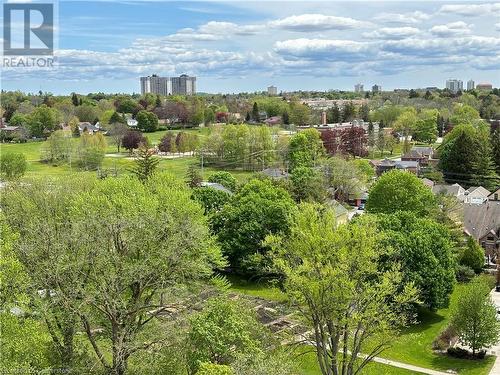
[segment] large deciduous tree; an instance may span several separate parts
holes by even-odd
[[[348,225],[336,226],[333,210],[310,204],[302,204],[296,214],[288,236],[281,237],[273,236],[266,241],[273,246],[274,264],[284,276],[284,290],[297,307],[312,331],[310,339],[313,343],[321,373],[325,375],[343,374],[350,375],[358,374],[375,357],[388,347],[397,333],[397,329],[407,322],[408,305],[416,300],[416,291],[411,284],[405,283],[397,262],[381,272],[378,261],[389,251],[381,245],[376,223],[368,217],[360,219]]]
[[[262,242],[268,234],[288,232],[289,216],[295,205],[292,199],[286,190],[276,187],[268,180],[259,180],[255,179],[247,183],[220,212],[214,216],[212,225],[221,245],[223,252],[228,258],[232,266],[241,273],[262,273],[267,263],[267,253],[268,247],[264,246]]]
[[[190,198],[191,192],[179,182],[168,176],[161,175],[144,184],[131,177],[97,180],[79,190],[60,180],[48,184],[26,184],[6,194],[3,207],[9,220],[21,234],[18,250],[30,274],[37,282],[36,287],[45,290],[48,297],[58,303],[57,307],[72,319],[73,324],[67,324],[74,329],[77,319],[106,374],[124,375],[130,357],[142,351],[160,349],[170,332],[158,331],[146,339],[141,335],[150,324],[171,308],[181,305],[180,297],[188,285],[210,275],[212,268],[223,265],[218,249],[210,236],[202,208]],[[95,328],[102,328],[104,332],[97,337]],[[79,194],[67,194],[76,190]]]
[[[371,188],[369,192],[369,197],[366,205],[367,211],[375,213],[393,213],[399,211],[408,211],[413,212],[419,215],[426,215],[437,209],[436,200],[431,190],[423,184],[421,180],[413,174],[409,172],[397,170],[393,170],[383,174]]]
[[[378,216],[380,229],[384,231],[386,244],[394,250],[388,259],[388,265],[395,261],[400,262],[405,282],[412,282],[419,291],[419,298],[422,303],[431,309],[446,307],[455,282],[455,262],[452,250],[454,245],[449,231],[445,226],[427,218],[418,218],[416,213],[406,212],[399,212],[394,214]]]
[[[497,309],[491,300],[488,283],[482,278],[477,278],[470,283],[462,288],[456,301],[452,308],[451,319],[451,324],[457,332],[461,343],[470,347],[474,355],[482,348],[489,347],[495,344],[500,337],[500,324],[497,319]]]

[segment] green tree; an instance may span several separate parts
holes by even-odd
[[[96,118],[98,118],[100,114],[100,111],[98,107],[94,105],[88,104],[84,104],[75,108],[75,114],[79,119],[82,122],[87,122],[94,123]]]
[[[320,172],[308,167],[299,166],[294,169],[291,175],[292,192],[296,201],[322,202],[325,200],[326,194],[325,184],[323,176]]]
[[[488,131],[482,124],[478,126],[468,125],[461,125],[455,126],[451,132],[446,135],[439,153],[440,158],[439,165],[447,182],[458,182],[468,186],[477,185],[481,185],[487,188],[494,188],[498,182],[498,176],[495,172],[492,157],[492,152],[491,145],[488,138],[489,136]]]
[[[114,111],[109,120],[110,125],[111,124],[116,123],[124,123],[124,119],[117,113],[119,112]]]
[[[236,178],[229,172],[225,171],[219,171],[212,174],[208,177],[208,182],[218,183],[222,185],[233,192],[236,190],[236,186],[237,182]]]
[[[478,274],[481,272],[485,264],[485,257],[483,248],[479,245],[475,239],[468,236],[466,246],[464,246],[460,255],[459,262],[461,264],[471,268]]]
[[[143,131],[146,132],[153,132],[157,130],[158,128],[158,117],[154,113],[143,110],[142,110],[137,113],[136,118],[136,119],[138,123],[138,128]]]
[[[350,196],[355,196],[361,193],[364,186],[364,175],[357,166],[355,162],[346,160],[340,157],[333,157],[328,159],[323,163],[322,168],[326,183],[335,198],[341,202],[346,202]]]
[[[200,187],[202,182],[203,182],[203,177],[201,174],[201,172],[197,166],[193,164],[191,164],[188,168],[186,175],[186,182],[189,187],[193,188]]]
[[[106,141],[103,135],[100,133],[93,134],[83,133],[80,138],[79,143],[76,150],[77,158],[77,162],[80,168],[87,170],[94,170],[98,169],[101,165],[104,158],[107,145]]]
[[[47,133],[49,133],[56,129],[57,124],[58,125],[60,116],[58,111],[45,105],[41,105],[34,110],[28,117],[27,123],[29,132],[32,137],[43,137]]]
[[[394,130],[398,131],[404,138],[403,152],[408,152],[410,148],[410,137],[415,130],[417,125],[418,120],[416,110],[412,107],[408,107],[399,115],[394,123]]]
[[[225,365],[221,365],[210,363],[201,363],[199,366],[198,370],[195,375],[234,375],[234,373],[231,367]]]
[[[416,213],[408,212],[399,212],[388,215],[378,215],[380,230],[384,232],[386,245],[393,249],[393,253],[388,257],[387,266],[395,262],[400,262],[405,282],[412,282],[419,291],[419,299],[424,305],[433,310],[448,306],[449,298],[455,282],[455,262],[452,250],[453,244],[450,232],[444,225],[437,223],[431,219],[418,217]]]
[[[489,293],[489,288],[488,283],[481,278],[477,278],[462,289],[454,305],[453,305],[450,319],[452,325],[457,332],[461,343],[470,347],[474,355],[482,348],[489,347],[495,344],[500,337],[500,326],[497,317],[497,309],[491,300]]]
[[[122,144],[123,137],[124,137],[128,130],[128,127],[124,124],[120,122],[113,122],[108,125],[107,130],[108,128],[107,135],[111,138],[113,143],[116,145],[118,154],[120,152],[120,148]]]
[[[294,168],[299,166],[314,167],[320,157],[326,153],[318,130],[311,128],[300,132],[292,136],[289,143],[288,160],[289,158],[289,168],[292,172]]]
[[[207,362],[222,365],[229,365],[237,359],[238,355],[245,354],[257,353],[263,350],[264,327],[259,323],[253,310],[242,303],[231,300],[225,296],[210,299],[203,310],[191,318],[188,336],[188,362],[192,372],[196,373],[200,362]]]
[[[201,207],[190,199],[191,193],[182,183],[167,175],[158,175],[145,184],[132,177],[98,180],[67,199],[57,196],[70,186],[60,181],[35,187],[42,193],[33,193],[34,185],[18,188],[5,201],[10,203],[7,216],[21,230],[22,242],[19,247],[25,257],[39,261],[36,271],[55,283],[48,287],[55,292],[54,297],[64,302],[64,309],[74,312],[82,323],[84,333],[105,373],[119,375],[126,374],[129,359],[135,354],[153,348],[158,349],[173,332],[158,329],[145,342],[142,334],[168,309],[182,304],[187,285],[209,277],[213,267],[225,266],[211,237]],[[28,219],[13,213],[13,203],[24,203],[30,215]],[[59,229],[69,228],[71,234],[63,230],[59,233],[50,227],[53,236],[44,236],[44,227],[49,223],[59,223]],[[46,197],[41,208],[33,202],[33,195]],[[66,210],[67,216],[61,216],[54,204]],[[103,332],[97,337],[93,327],[103,327]],[[30,231],[40,226],[36,234]],[[39,283],[38,288],[47,285]],[[39,212],[42,207],[47,209]]]
[[[7,152],[2,152],[0,158],[0,173],[7,179],[16,179],[22,177],[26,171],[27,167],[27,163],[25,155],[21,153]]]
[[[259,108],[257,103],[255,101],[252,108],[252,114],[251,116],[253,121],[258,122],[260,122]]]
[[[499,125],[491,134],[491,140],[492,156],[493,162],[495,165],[497,174],[500,175],[500,127]]]
[[[160,159],[156,157],[154,151],[150,149],[145,145],[141,145],[137,151],[136,157],[134,160],[134,165],[131,169],[131,171],[138,179],[140,181],[144,183],[153,177],[156,172]]]
[[[227,192],[208,187],[193,188],[193,199],[197,201],[204,207],[206,215],[210,215],[220,211],[226,203],[230,200],[231,196]]]
[[[398,328],[406,324],[409,304],[416,300],[416,291],[411,284],[406,284],[396,262],[382,272],[377,264],[389,250],[380,246],[380,236],[377,232],[375,222],[369,218],[361,218],[348,225],[336,226],[334,211],[316,205],[301,204],[295,215],[289,234],[283,237],[271,236],[267,240],[273,247],[274,266],[284,275],[284,289],[291,301],[299,306],[299,311],[313,332],[311,336],[321,373],[325,375],[341,374],[352,375],[359,373],[373,358],[388,348],[398,332]]]
[[[416,176],[409,172],[397,170],[393,170],[383,174],[370,189],[369,196],[366,206],[367,212],[380,213],[393,213],[399,211],[406,211],[413,212],[418,215],[427,215],[433,212],[437,209],[436,201],[434,196],[430,189],[424,185],[422,181]]]
[[[66,162],[70,159],[72,150],[71,138],[69,134],[61,130],[56,130],[58,131],[53,132],[44,145],[41,150],[41,160],[48,162],[54,165],[58,165]]]
[[[309,124],[310,120],[311,113],[310,109],[307,105],[296,102],[292,102],[290,106],[290,113],[289,115],[291,123],[297,126],[301,126]]]
[[[254,179],[241,188],[229,203],[225,205],[221,211],[214,216],[212,225],[222,249],[233,267],[241,273],[265,273],[265,267],[268,262],[267,253],[268,247],[264,246],[262,242],[268,234],[287,232],[289,224],[289,216],[295,206],[294,202],[286,190],[274,186],[271,181]]]
[[[412,139],[429,144],[433,144],[437,139],[438,132],[437,127],[437,120],[439,112],[435,108],[430,110],[424,110],[419,114],[419,118],[416,123]]]

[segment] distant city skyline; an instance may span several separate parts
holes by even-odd
[[[357,2],[355,7],[348,1],[318,2],[263,2],[242,1],[220,2],[179,2],[110,0],[106,1],[73,1],[59,0],[57,58],[60,64],[57,69],[45,71],[29,71],[19,68],[3,69],[1,80],[3,90],[21,90],[27,92],[47,91],[56,94],[99,92],[114,93],[140,93],[139,77],[156,73],[161,76],[178,76],[183,73],[198,77],[197,92],[222,93],[262,91],[271,84],[281,91],[310,90],[325,91],[334,89],[352,91],[356,83],[363,83],[367,92],[375,83],[387,91],[397,88],[442,87],[448,78],[459,77],[465,82],[472,78],[476,83],[491,82],[495,88],[500,86],[500,2],[422,1],[418,2],[378,1]]]

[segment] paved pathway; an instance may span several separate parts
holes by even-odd
[[[434,370],[420,367],[404,363],[394,361],[378,357],[374,357],[372,361],[380,363],[387,365],[404,369],[416,372],[432,375],[450,375],[450,373]]]

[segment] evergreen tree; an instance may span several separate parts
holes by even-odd
[[[410,100],[412,98],[418,98],[419,96],[419,94],[415,91],[417,90],[411,89],[409,92],[409,96]]]
[[[196,165],[192,164],[188,168],[186,176],[186,183],[192,188],[200,187],[203,180],[203,178],[199,170]]]
[[[341,115],[340,110],[337,104],[335,103],[333,107],[331,109],[331,120],[329,120],[329,122],[334,123],[339,123],[341,120]]]
[[[289,115],[287,111],[284,111],[282,115],[282,120],[284,125],[288,125],[290,124]]]
[[[252,110],[252,119],[253,121],[260,122],[259,111],[258,104],[255,102],[254,102]]]
[[[248,122],[251,120],[250,114],[248,111],[246,114],[245,121]]]
[[[123,119],[115,110],[111,116],[109,120],[110,125],[111,124],[116,123],[124,123]]]
[[[157,94],[156,99],[155,106],[156,108],[161,107],[162,102],[160,96],[158,95]]]
[[[80,104],[78,99],[78,95],[77,97],[76,93],[72,93],[72,102],[74,106],[78,106]]]
[[[136,158],[134,162],[134,166],[131,168],[131,172],[143,183],[153,176],[156,170],[160,160],[154,155],[154,151],[149,149],[146,145],[142,144],[138,149]]]
[[[500,175],[500,127],[497,127],[495,131],[491,134],[492,158],[495,165],[496,170],[499,175]]]

